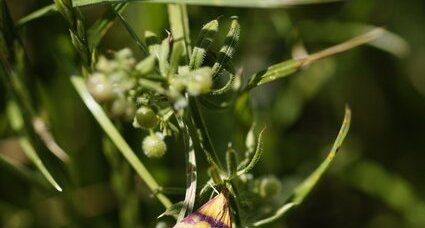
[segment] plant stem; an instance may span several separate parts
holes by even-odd
[[[197,98],[189,97],[189,107],[192,120],[187,122],[189,130],[194,137],[195,148],[201,149],[206,156],[208,161],[219,170],[221,171],[222,166],[218,156],[215,151],[213,146],[204,121],[199,107]],[[184,46],[186,51],[184,54],[186,60],[189,60],[191,52],[189,34],[188,18],[187,13],[186,6],[181,4],[169,4],[168,6],[169,18],[173,37],[175,38],[177,42],[181,42],[186,46]]]
[[[126,142],[121,135],[114,125],[103,110],[101,106],[93,99],[87,90],[84,80],[80,77],[75,76],[71,78],[71,81],[87,107],[93,115],[99,124],[112,141],[141,178],[164,206],[165,208],[169,208],[172,204],[170,200],[163,194],[157,191],[161,188],[160,187],[153,177],[139,159],[135,153]]]

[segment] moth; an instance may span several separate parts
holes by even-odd
[[[232,228],[231,221],[230,209],[228,201],[226,196],[222,192],[215,197],[207,202],[196,211],[184,218],[172,228]]]

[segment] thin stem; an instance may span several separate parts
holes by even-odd
[[[156,181],[150,173],[139,159],[135,153],[126,142],[121,135],[114,125],[103,110],[101,106],[93,99],[87,90],[84,80],[80,77],[75,76],[71,78],[73,85],[81,97],[87,107],[93,115],[99,124],[117,147],[122,154],[130,164],[136,171],[141,178],[152,192],[156,193],[155,195],[162,204],[168,209],[172,204],[170,200],[163,194],[157,191],[161,188]]]
[[[213,146],[207,129],[201,113],[199,107],[198,103],[197,98],[189,97],[189,106],[190,112],[192,116],[192,120],[187,123],[190,131],[195,138],[193,138],[195,144],[195,148],[201,149],[204,153],[211,164],[220,170],[222,166],[219,158],[215,151]],[[168,7],[169,17],[171,28],[172,34],[176,42],[183,42],[186,52],[182,54],[184,54],[187,61],[190,59],[191,50],[190,45],[189,33],[188,18],[187,13],[186,6],[181,4],[169,4]],[[191,125],[193,121],[193,127]],[[200,134],[199,136],[198,129]],[[210,152],[212,155],[211,157]]]

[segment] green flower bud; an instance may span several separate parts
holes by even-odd
[[[156,115],[152,109],[148,107],[144,106],[142,106],[136,111],[135,120],[138,125],[143,128],[145,128],[147,129],[156,127],[158,123],[158,119]]]
[[[124,114],[126,110],[126,102],[125,98],[117,98],[119,99],[115,99],[112,104],[110,109],[111,113],[112,116],[117,117],[118,117]]]
[[[257,183],[259,192],[258,192],[261,197],[266,198],[272,197],[278,194],[281,190],[281,182],[274,176],[267,176],[259,179]]]
[[[96,69],[101,72],[108,74],[111,73],[116,70],[117,66],[116,62],[108,60],[105,56],[100,56],[96,64]]]
[[[127,101],[126,104],[124,115],[124,120],[130,122],[135,117],[136,109],[134,103],[130,101]]]
[[[158,135],[152,134],[152,135],[145,137],[142,143],[142,148],[146,156],[150,158],[158,158],[162,157],[165,153],[167,149],[167,147],[165,143]]]
[[[211,69],[207,67],[203,68],[201,68],[191,72],[191,77],[186,86],[187,86],[187,90],[191,95],[196,96],[202,94],[208,93],[210,90],[213,84],[211,76]]]
[[[113,89],[112,83],[107,79],[106,75],[96,72],[90,76],[87,82],[87,84],[88,90],[97,102],[102,103],[110,101],[114,98]]]
[[[116,58],[119,59],[124,59],[131,58],[132,56],[132,52],[130,48],[124,48],[120,50],[115,53]]]
[[[127,48],[124,48],[115,53],[115,58],[118,63],[120,69],[128,71],[129,70],[133,67],[136,61],[133,56],[131,49]]]

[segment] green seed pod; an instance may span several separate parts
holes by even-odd
[[[108,102],[112,100],[114,98],[113,89],[112,83],[107,79],[106,75],[96,72],[90,76],[87,82],[87,84],[88,90],[97,102],[102,103]]]
[[[153,133],[152,135],[145,137],[142,143],[142,148],[146,156],[150,158],[158,158],[162,157],[165,153],[167,149],[167,147],[164,141],[158,136],[154,134]]]
[[[141,106],[136,112],[135,119],[138,125],[143,128],[147,129],[156,127],[158,123],[158,119],[156,115],[152,109],[148,107],[144,106]]]

